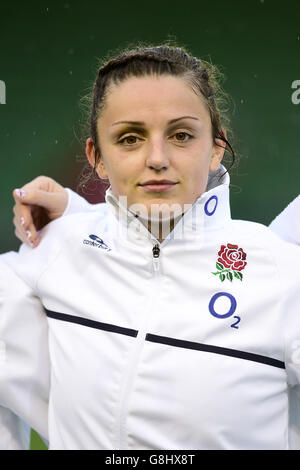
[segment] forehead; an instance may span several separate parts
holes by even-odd
[[[151,123],[151,121],[165,118],[166,120],[185,115],[194,115],[204,120],[210,121],[209,113],[203,100],[194,90],[192,87],[184,78],[167,75],[163,76],[130,77],[119,84],[111,84],[109,88],[106,100],[106,104],[100,117],[101,121],[109,125],[118,120],[139,120]]]

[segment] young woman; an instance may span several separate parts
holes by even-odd
[[[48,438],[50,449],[289,449],[289,389],[300,384],[299,357],[299,277],[295,259],[299,258],[300,248],[282,241],[266,227],[257,223],[230,219],[229,176],[221,162],[224,155],[227,132],[218,107],[218,87],[214,79],[214,67],[191,56],[181,48],[164,46],[130,49],[113,58],[101,67],[94,85],[90,136],[86,142],[87,158],[99,176],[110,180],[104,202],[89,212],[79,198],[69,190],[68,206],[64,215],[45,226],[38,234],[40,241],[34,249],[23,244],[18,253],[10,252],[1,256],[0,291],[3,336],[10,352],[1,366],[0,404],[11,410]],[[33,324],[36,330],[47,316],[48,342],[45,342],[45,321],[39,331],[29,331]]]

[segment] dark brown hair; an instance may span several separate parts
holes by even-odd
[[[185,79],[203,100],[210,114],[212,126],[212,137],[220,139],[226,143],[226,148],[224,157],[226,161],[226,151],[230,151],[231,157],[230,168],[234,165],[236,158],[233,148],[223,134],[222,129],[226,131],[228,138],[233,135],[228,114],[228,108],[224,108],[231,98],[223,90],[220,83],[224,75],[216,65],[193,56],[187,51],[186,47],[180,47],[168,41],[160,45],[151,45],[139,42],[137,45],[131,46],[110,54],[99,62],[97,76],[90,93],[82,98],[82,104],[87,106],[89,114],[89,128],[84,138],[91,137],[95,146],[95,165],[93,169],[87,161],[80,176],[79,187],[85,187],[87,182],[99,178],[95,170],[101,157],[101,151],[97,131],[97,121],[105,106],[110,84],[119,84],[130,77],[139,77],[151,75],[171,75]]]

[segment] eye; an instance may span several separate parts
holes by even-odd
[[[127,135],[118,141],[119,144],[124,145],[132,146],[133,145],[137,142],[135,141],[128,141],[128,139],[140,139],[136,136],[134,135]],[[186,137],[189,137],[185,139],[185,138],[176,139],[178,143],[179,142],[180,142],[184,143],[194,138],[193,136],[186,132],[180,131],[173,135],[177,136]]]
[[[194,137],[186,132],[180,131],[173,135],[178,136],[188,136],[188,139],[179,139],[175,139],[179,142],[183,142],[184,143],[193,138]]]
[[[124,144],[122,143],[128,139],[138,139],[138,137],[133,135],[130,135],[126,136],[117,142],[123,145]],[[132,142],[131,140],[131,144],[129,141],[129,144],[128,143],[127,141],[127,145],[133,145],[134,144],[137,142]]]

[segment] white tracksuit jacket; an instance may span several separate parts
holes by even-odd
[[[105,203],[97,205],[97,209],[86,213],[86,205],[71,190],[67,215],[50,223],[40,232],[41,242],[34,250],[22,244],[19,253],[9,252],[0,256],[0,336],[2,343],[0,366],[0,405],[10,410],[48,439],[50,449],[289,449],[289,390],[300,383],[300,284],[299,271],[300,247],[281,241],[269,228],[257,223],[231,219],[229,203],[229,174],[220,181],[212,174],[207,190],[184,215],[161,245],[139,220],[121,206],[108,188]],[[85,212],[69,213],[81,204]]]

